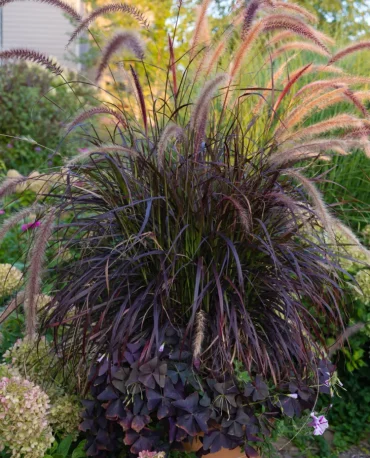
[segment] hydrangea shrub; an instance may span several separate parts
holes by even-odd
[[[45,337],[33,340],[27,339],[19,339],[4,355],[4,359],[8,364],[8,369],[11,373],[26,377],[38,385],[46,392],[50,400],[50,409],[48,415],[48,420],[55,434],[61,437],[69,435],[76,439],[78,435],[78,426],[80,422],[80,417],[81,405],[77,396],[66,393],[66,389],[63,386],[63,380],[57,366],[57,358],[52,347],[48,342]],[[40,303],[47,301],[47,296],[40,297]]]
[[[2,377],[0,381],[0,450],[7,449],[11,452],[12,458],[38,458],[43,457],[46,451],[54,441],[51,428],[48,422],[49,404],[49,398],[40,388],[29,381],[20,377]]]
[[[0,264],[0,297],[4,297],[8,296],[16,290],[20,286],[22,278],[22,273],[19,269],[15,267],[10,264]]]

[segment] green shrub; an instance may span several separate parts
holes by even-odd
[[[63,156],[73,148],[73,137],[70,141],[61,143],[63,138],[62,128],[69,118],[85,105],[95,104],[93,91],[86,86],[74,84],[63,84],[62,80],[56,78],[49,72],[34,65],[30,66],[24,63],[0,65],[0,127],[0,149],[2,161],[7,169],[16,169],[23,173],[27,173],[46,166],[61,164]],[[76,80],[75,76],[71,73],[70,81]]]

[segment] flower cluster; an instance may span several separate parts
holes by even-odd
[[[0,450],[6,448],[10,451],[13,458],[40,458],[50,446],[53,441],[52,431],[50,427],[47,419],[49,407],[49,398],[40,388],[31,382],[20,377],[1,377],[0,383]]]
[[[0,264],[0,297],[8,296],[19,287],[22,277],[22,272],[18,269],[10,264]]]
[[[12,374],[16,374],[29,379],[33,382],[42,387],[49,397],[51,406],[48,418],[49,423],[52,427],[54,432],[63,437],[69,435],[77,438],[78,432],[78,425],[80,421],[80,413],[81,407],[77,397],[65,393],[57,368],[57,358],[52,347],[47,341],[44,336],[37,340],[23,339],[19,339],[4,355],[4,359],[8,364],[8,369]],[[50,297],[45,295],[39,295],[37,305],[42,308],[49,302]]]
[[[370,270],[364,269],[362,269],[356,274],[355,279],[357,283],[358,287],[355,290],[356,298],[366,305],[370,305]]]
[[[154,452],[147,451],[143,451],[139,453],[138,458],[165,458],[166,455],[165,452],[160,452],[158,453],[154,451]]]
[[[42,386],[44,389],[52,383],[53,379],[52,375],[55,356],[53,355],[51,347],[44,337],[43,337],[38,340],[39,341],[27,339],[18,339],[12,347],[4,353],[3,357],[5,361],[13,370],[17,370],[20,375],[28,378],[38,385]]]
[[[80,414],[81,408],[79,400],[77,396],[67,395],[51,397],[51,406],[48,418],[50,424],[55,433],[63,437],[68,435],[72,436],[74,440],[77,439],[78,433],[78,426],[80,422]]]

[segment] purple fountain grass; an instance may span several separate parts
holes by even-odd
[[[0,187],[0,200],[4,199],[5,197],[10,195],[14,193],[18,185],[20,185],[26,182],[27,181],[27,177],[19,176],[21,177],[13,178],[7,178],[1,182]]]
[[[282,9],[287,10],[290,12],[296,13],[304,18],[310,22],[314,24],[318,22],[317,16],[316,15],[311,13],[306,9],[299,5],[295,3],[282,1],[276,1],[273,5],[274,10],[275,9]]]
[[[314,90],[317,94],[317,90],[329,88],[334,88],[340,85],[350,85],[348,86],[363,84],[370,84],[370,78],[353,76],[348,76],[344,75],[339,77],[322,80],[316,80],[311,82],[307,84],[302,87],[296,92],[295,97],[298,97],[308,91],[312,93]]]
[[[138,75],[132,65],[130,65],[131,73],[131,74],[133,78],[134,85],[139,103],[141,111],[143,124],[144,124],[145,133],[147,136],[148,132],[148,119],[146,105],[142,87],[140,82],[139,79]]]
[[[58,188],[42,195],[45,216],[29,237],[33,240],[27,278],[26,297],[27,333],[33,335],[36,324],[35,301],[28,307],[28,297],[37,297],[45,258],[50,260],[48,275],[44,275],[45,289],[54,293],[39,327],[40,332],[54,331],[55,348],[63,365],[78,370],[83,380],[90,372],[91,398],[87,401],[83,425],[89,449],[96,443],[95,421],[109,426],[98,433],[109,453],[102,451],[102,458],[117,453],[110,434],[120,433],[117,454],[123,441],[132,455],[189,440],[201,434],[200,455],[242,445],[252,455],[248,426],[250,420],[259,440],[264,440],[264,428],[272,429],[272,420],[296,409],[314,408],[318,393],[331,377],[331,368],[324,372],[329,376],[318,385],[316,374],[321,370],[327,349],[321,323],[340,329],[345,302],[342,285],[348,274],[338,266],[336,231],[341,229],[339,206],[327,207],[318,185],[326,176],[318,172],[313,180],[305,176],[311,165],[321,167],[321,161],[360,150],[368,153],[370,125],[363,110],[370,92],[351,89],[368,81],[344,73],[340,68],[319,63],[328,59],[330,39],[303,21],[314,19],[297,5],[252,0],[244,11],[244,25],[240,26],[242,38],[234,54],[226,52],[228,41],[240,38],[234,20],[218,40],[201,52],[199,46],[206,23],[207,0],[202,3],[193,36],[192,49],[180,56],[178,34],[169,32],[167,53],[160,63],[120,62],[131,85],[121,98],[114,92],[111,101],[125,99],[124,112],[112,104],[87,110],[71,121],[67,133],[99,114],[110,116],[118,124],[89,134],[91,129],[83,129],[83,145],[91,145],[66,162]],[[101,77],[117,50],[128,50],[141,60],[143,49],[124,32],[104,49],[99,68]],[[105,12],[128,12],[120,6],[103,6],[82,21],[76,30],[86,30],[91,22]],[[306,387],[309,397],[302,401],[297,390],[287,394],[288,383]],[[245,67],[244,61],[252,47],[263,56]],[[295,56],[302,50],[312,52],[310,64]],[[0,186],[5,196],[16,190],[13,182]],[[241,369],[253,381],[234,383]],[[340,103],[338,114],[330,118],[327,108]],[[247,419],[234,435],[238,414]],[[345,101],[362,114],[348,115]],[[22,216],[17,215],[0,230],[0,234]],[[215,73],[220,61],[228,73]],[[114,85],[114,91],[129,84]],[[108,85],[101,91],[110,94]]]
[[[1,242],[8,232],[13,228],[20,222],[26,218],[31,214],[35,212],[41,208],[42,207],[38,204],[34,204],[34,205],[25,208],[15,213],[3,222],[1,226],[0,227],[0,242]]]
[[[119,154],[123,153],[127,155],[127,157],[135,157],[137,154],[137,152],[131,148],[120,146],[122,145],[108,144],[103,144],[96,147],[88,148],[84,151],[79,154],[72,157],[66,163],[66,167],[70,167],[77,164],[85,161],[95,154],[101,155],[110,154]]]
[[[169,33],[168,36],[168,40],[170,55],[170,66],[172,77],[173,88],[173,92],[175,99],[176,99],[178,91],[177,79],[176,72],[176,62],[175,58],[173,42],[171,37]]]
[[[333,240],[335,240],[332,217],[328,210],[323,198],[321,194],[315,185],[308,178],[301,174],[298,170],[294,169],[284,169],[284,174],[292,177],[298,181],[303,187],[306,191],[309,196],[312,200],[314,208],[321,221],[323,224],[325,229]]]
[[[246,37],[251,27],[256,15],[258,11],[261,6],[261,0],[250,0],[249,3],[248,1],[244,10],[244,14],[242,27],[241,34],[241,38],[243,41]]]
[[[296,34],[308,39],[314,42],[318,46],[322,48],[325,52],[329,53],[329,51],[323,40],[324,35],[320,33],[310,26],[306,24],[302,21],[295,17],[284,14],[275,14],[268,17],[263,20],[263,30],[268,31],[282,29],[290,30]]]
[[[208,58],[204,65],[204,73],[207,77],[217,65],[225,50],[231,34],[225,33],[218,43],[216,43],[215,48],[211,47],[208,54]]]
[[[71,132],[74,128],[88,120],[93,116],[100,114],[110,115],[116,118],[118,122],[122,125],[123,128],[126,128],[127,123],[122,114],[117,111],[105,106],[97,107],[89,109],[81,113],[77,116],[70,122],[66,128],[67,133]]]
[[[183,128],[173,123],[169,123],[164,129],[159,140],[157,150],[158,163],[160,168],[163,169],[165,157],[165,152],[168,144],[171,139],[180,140],[183,138],[184,134]]]
[[[201,35],[204,31],[204,29],[207,25],[207,10],[210,4],[210,0],[202,0],[200,5],[197,19],[194,31],[192,35],[192,39],[190,51],[190,59],[193,59],[196,53],[196,49],[199,43]]]
[[[27,306],[25,307],[26,323],[26,333],[29,338],[33,338],[36,332],[37,298],[41,288],[41,281],[47,245],[52,234],[55,217],[55,214],[53,210],[49,210],[50,213],[42,219],[42,224],[36,233],[30,256],[29,272],[25,289],[25,303]]]
[[[2,51],[0,51],[0,58],[5,60],[10,59],[19,59],[36,63],[44,67],[56,75],[60,75],[63,71],[61,67],[59,66],[48,57],[42,53],[24,48],[18,48]]]
[[[103,15],[111,13],[116,13],[120,12],[128,14],[138,21],[139,24],[146,29],[149,29],[149,22],[141,12],[135,7],[131,5],[123,3],[112,3],[100,7],[91,12],[88,16],[83,19],[78,26],[73,32],[71,36],[67,45],[68,46],[84,31],[97,19]]]
[[[338,129],[350,130],[354,129],[358,129],[362,128],[364,124],[364,120],[351,115],[343,114],[339,114],[320,122],[318,122],[307,127],[299,129],[293,132],[286,132],[279,136],[279,142],[290,140],[295,140],[307,138],[311,137],[332,131]]]
[[[108,67],[111,57],[121,49],[121,48],[134,54],[136,58],[142,60],[144,57],[144,51],[145,49],[144,44],[140,38],[139,35],[134,32],[130,31],[124,31],[116,34],[109,42],[103,50],[102,55],[99,66],[97,71],[96,80],[97,83],[101,78],[105,69]]]
[[[324,35],[319,33],[313,28],[309,26],[299,19],[295,17],[284,14],[272,14],[255,23],[249,30],[236,52],[230,74],[232,79],[234,78],[240,69],[246,54],[262,32],[272,31],[281,29],[290,31],[312,41],[326,53],[329,54],[329,51],[323,40]]]
[[[212,99],[219,88],[219,86],[227,81],[227,74],[223,73],[216,76],[207,82],[202,89],[194,106],[190,120],[190,125],[192,129],[197,130],[202,123],[205,114],[209,112],[209,106]]]
[[[328,52],[315,44],[307,42],[301,41],[294,41],[285,43],[280,47],[275,50],[268,59],[275,60],[280,56],[285,53],[289,51],[293,51],[297,52],[308,51],[320,55],[327,57],[330,55]]]
[[[279,106],[284,98],[288,93],[292,87],[304,74],[309,68],[312,64],[313,63],[309,63],[299,71],[295,73],[286,85],[280,94],[273,108],[274,113],[278,110]]]
[[[363,41],[348,46],[343,49],[337,53],[333,55],[331,59],[329,60],[328,65],[332,65],[333,63],[337,62],[347,56],[352,54],[363,50],[370,49],[370,41]]]

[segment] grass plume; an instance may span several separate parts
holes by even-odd
[[[26,323],[26,335],[30,338],[34,337],[36,330],[37,298],[40,293],[42,273],[46,249],[52,233],[55,217],[54,211],[50,210],[50,213],[41,220],[41,226],[37,229],[34,242],[30,254],[30,259],[27,282],[25,289],[25,303],[28,307],[25,307]]]
[[[59,66],[48,57],[40,52],[23,48],[14,48],[16,49],[6,50],[0,52],[0,59],[8,60],[9,59],[17,59],[27,61],[38,64],[44,67],[56,75],[60,75],[63,71],[61,67]]]
[[[204,28],[207,27],[207,10],[210,4],[210,0],[202,0],[201,4],[200,4],[196,22],[194,31],[192,37],[191,47],[190,52],[190,59],[194,58],[199,41],[201,37],[204,32]]]
[[[30,215],[42,207],[38,204],[36,204],[29,207],[27,207],[15,213],[10,217],[5,220],[0,227],[0,242],[1,242],[8,232],[19,223]]]
[[[138,21],[139,24],[146,29],[149,29],[149,23],[145,16],[135,7],[131,5],[124,3],[109,3],[111,4],[104,5],[96,9],[90,13],[87,17],[82,20],[78,26],[73,32],[71,36],[67,45],[68,46],[84,31],[97,19],[103,15],[111,13],[116,13],[120,12],[128,14]]]
[[[110,115],[116,118],[117,120],[122,126],[124,129],[126,126],[126,122],[121,113],[117,111],[105,106],[100,106],[102,107],[97,107],[89,109],[81,113],[75,118],[70,122],[66,128],[67,133],[71,132],[75,127],[83,123],[87,120],[96,115],[101,114]]]
[[[171,139],[179,140],[183,137],[184,133],[183,129],[179,126],[173,123],[169,123],[164,129],[159,140],[157,150],[158,163],[160,168],[163,169],[165,157],[165,151],[168,144]]]
[[[23,184],[27,181],[27,177],[20,176],[22,177],[12,178],[7,178],[2,181],[0,185],[0,200],[1,200],[8,196],[12,194],[16,191],[17,186]]]
[[[99,66],[97,72],[96,79],[97,83],[101,78],[105,69],[108,67],[111,57],[122,48],[134,54],[136,58],[142,60],[144,57],[144,45],[138,34],[131,31],[124,31],[116,34],[109,42],[103,50],[102,55]]]
[[[328,63],[328,65],[332,65],[333,63],[337,62],[347,56],[352,54],[366,49],[370,49],[370,41],[362,41],[346,47],[332,56]]]
[[[252,25],[254,19],[261,5],[261,0],[250,0],[245,7],[244,11],[244,15],[241,33],[241,38],[243,41],[246,37]]]
[[[120,145],[110,144],[104,144],[97,147],[92,147],[81,153],[73,157],[66,162],[66,167],[70,167],[79,163],[85,162],[87,160],[94,154],[99,154],[103,155],[108,154],[123,154],[121,153],[127,154],[127,157],[135,157],[137,154],[137,152],[131,148],[125,147]]]

